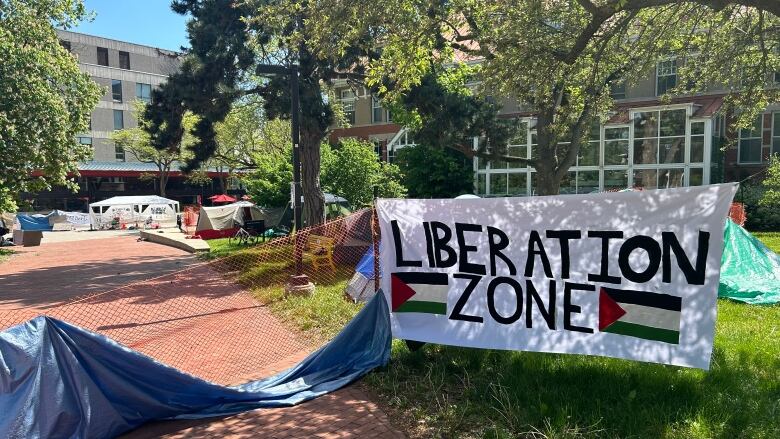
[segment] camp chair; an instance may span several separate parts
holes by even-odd
[[[317,271],[322,266],[329,266],[334,272],[336,269],[335,263],[333,259],[333,251],[335,242],[333,238],[316,235],[309,235],[307,239],[307,252],[312,256],[312,264]]]

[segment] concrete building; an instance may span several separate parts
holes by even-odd
[[[34,206],[41,210],[55,208],[70,210],[84,210],[87,203],[119,195],[142,195],[159,193],[158,181],[142,178],[142,174],[156,173],[157,167],[152,163],[142,163],[133,154],[114,144],[111,138],[112,131],[138,126],[132,111],[135,100],[150,101],[152,90],[167,80],[168,75],[175,72],[181,64],[181,54],[168,50],[68,31],[57,30],[62,45],[78,59],[80,69],[91,76],[93,80],[104,88],[105,92],[91,116],[90,131],[78,137],[79,142],[93,146],[93,160],[80,165],[79,192],[75,194],[65,188],[57,188],[34,195]],[[204,186],[189,185],[180,171],[173,172],[166,188],[166,195],[183,203],[195,203],[198,196],[205,197],[221,192],[221,182],[226,179],[226,175],[215,170],[209,173],[213,182]]]
[[[705,93],[674,96],[669,104],[662,104],[660,97],[677,84],[677,60],[659,61],[656,69],[635,85],[612,87],[615,107],[611,117],[605,124],[593,127],[589,143],[581,150],[577,162],[561,186],[561,193],[585,193],[641,186],[647,189],[686,186],[741,180],[765,169],[771,153],[780,153],[780,104],[770,105],[756,120],[752,129],[733,129],[733,116],[721,110],[726,91],[714,89]],[[392,122],[390,115],[376,98],[361,89],[356,91],[344,83],[336,89],[350,123],[350,127],[333,127],[331,141],[344,137],[359,137],[374,142],[382,160],[392,161],[398,149],[415,143],[406,129]],[[475,193],[484,196],[535,195],[534,169],[517,164],[487,161],[475,158],[473,163],[475,176]],[[516,119],[522,133],[509,144],[509,154],[533,158],[536,143],[535,118],[513,99],[502,99],[502,116]],[[770,86],[779,86],[780,76],[779,72],[770,81]],[[732,145],[723,152],[724,145]]]

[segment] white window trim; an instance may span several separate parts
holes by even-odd
[[[662,59],[657,62],[655,70],[656,71],[655,78],[655,97],[661,96],[663,95],[659,95],[658,85],[659,81],[659,68],[661,63],[675,61],[675,65],[674,70],[675,71],[674,75],[667,74],[662,76],[673,76],[678,77],[678,66],[676,65],[677,57],[672,57],[670,58]]]
[[[588,171],[599,171],[599,191],[604,191],[605,173],[611,171],[622,171],[627,173],[627,187],[634,187],[634,171],[639,170],[648,170],[679,169],[683,170],[683,185],[690,186],[690,169],[703,169],[702,178],[702,184],[709,184],[710,176],[713,120],[709,118],[693,118],[693,104],[677,104],[660,106],[639,108],[630,110],[630,118],[634,119],[634,113],[642,112],[686,109],[685,140],[685,163],[666,164],[662,163],[637,165],[633,164],[634,124],[602,124],[600,130],[599,155],[599,166],[572,166],[569,172]],[[604,165],[604,159],[606,142],[605,131],[613,128],[618,129],[623,128],[628,130],[628,163],[624,165]],[[478,158],[474,157],[472,166],[475,176],[474,189],[477,194],[480,175],[484,175],[486,179],[485,191],[490,197],[490,174],[499,174],[521,173],[526,174],[526,193],[532,195],[533,180],[536,171],[530,167],[502,169],[491,169],[489,165],[484,169],[478,169]],[[691,123],[704,122],[704,155],[702,163],[690,164]],[[527,155],[531,153],[531,138],[535,131],[533,127],[533,118],[524,117],[517,120],[528,124],[529,128],[526,133]],[[478,138],[473,138],[473,150],[478,149]],[[575,189],[579,188],[575,179]]]

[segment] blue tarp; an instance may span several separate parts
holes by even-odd
[[[48,216],[36,215],[38,216],[33,216],[25,214],[17,214],[16,217],[20,224],[22,230],[33,231],[50,231],[54,228],[50,225]]]
[[[290,406],[338,389],[389,361],[391,337],[387,305],[382,294],[377,294],[351,322],[332,341],[291,369],[269,378],[233,387],[220,386],[186,374],[121,345],[106,337],[52,318],[41,317],[0,332],[0,438],[104,438],[118,435],[151,420],[171,418],[200,418],[238,413],[250,409]]]
[[[356,267],[356,271],[360,273],[368,279],[374,279],[374,262],[373,247],[370,247],[366,252],[358,263]],[[380,268],[380,278],[381,276],[381,266]]]

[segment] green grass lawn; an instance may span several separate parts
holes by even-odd
[[[4,262],[10,258],[14,253],[14,251],[7,249],[0,248],[0,263]]]
[[[780,438],[780,306],[762,307],[719,300],[714,354],[711,371],[707,371],[597,357],[456,348],[430,344],[415,352],[410,352],[402,341],[394,341],[390,365],[368,375],[363,381],[395,423],[412,437],[525,438]],[[338,281],[320,282],[314,295],[307,297],[285,297],[278,281],[290,268],[288,262],[278,265],[258,264],[242,273],[243,282],[257,286],[252,290],[281,319],[304,333],[321,340],[334,336],[360,308],[346,299],[344,289],[351,270],[345,269]],[[780,234],[755,234],[776,251],[780,251]],[[247,254],[256,250],[246,250],[227,257],[246,262]],[[274,282],[257,285],[259,280],[273,278]]]

